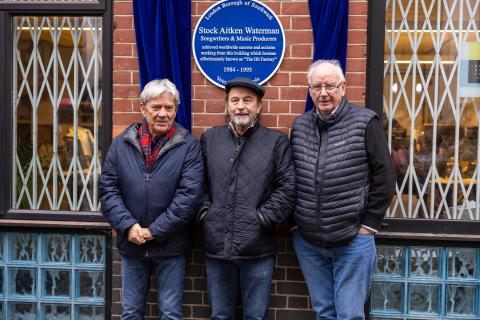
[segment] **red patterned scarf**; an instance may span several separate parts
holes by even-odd
[[[174,125],[164,136],[158,136],[152,137],[150,132],[145,118],[142,123],[138,129],[138,133],[140,146],[146,162],[147,167],[150,168],[152,167],[156,158],[158,154],[161,149],[166,143],[174,134],[176,130]]]

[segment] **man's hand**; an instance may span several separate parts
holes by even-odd
[[[142,230],[143,238],[148,241],[153,240],[154,238],[149,229],[150,228],[142,228]]]
[[[138,245],[140,245],[144,244],[147,240],[144,236],[143,234],[142,227],[137,223],[136,222],[128,231],[128,241],[129,241]]]
[[[373,232],[368,229],[364,227],[360,227],[360,228],[357,234],[373,234]],[[352,238],[352,239],[348,241],[348,245],[352,245],[353,242],[355,238]]]
[[[359,232],[358,230],[358,234],[373,234],[373,232],[368,229],[364,227],[360,227]]]

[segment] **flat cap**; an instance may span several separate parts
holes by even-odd
[[[248,88],[252,90],[257,94],[259,99],[260,99],[264,96],[265,90],[262,86],[250,79],[245,77],[238,77],[228,81],[225,85],[225,92],[228,93],[232,87],[244,87]]]

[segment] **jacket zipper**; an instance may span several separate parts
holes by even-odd
[[[158,154],[151,169],[146,166],[142,151],[133,141],[127,139],[126,141],[130,143],[134,149],[138,151],[136,157],[140,167],[144,173],[146,171],[145,180],[146,192],[148,192],[150,182],[151,172],[155,166],[158,162],[160,158],[170,150],[176,147],[185,143],[185,140],[178,141],[173,144],[168,146],[164,146],[163,153],[162,150]],[[146,211],[148,214],[149,200],[148,202],[149,196],[149,192],[146,198]],[[145,257],[149,258],[148,243],[145,249]],[[139,224],[142,225],[142,223]]]
[[[320,141],[318,150],[317,165],[315,172],[315,183],[316,199],[317,199],[316,203],[317,213],[316,211],[317,217],[317,231],[320,231],[320,221],[321,217],[320,206],[320,201],[321,191],[323,187],[323,182],[325,174],[325,168],[324,163],[325,165],[327,155],[325,154],[328,147],[326,143],[328,141],[323,141],[327,133],[323,134],[323,131],[327,131],[324,129],[319,131],[319,135]],[[319,182],[317,179],[319,165],[322,169],[320,180]],[[324,156],[322,156],[322,145],[323,149]],[[318,186],[317,188],[317,180],[318,181]],[[322,161],[319,159],[322,158]]]
[[[145,190],[148,192],[146,199],[146,211],[148,214],[149,210],[149,205],[150,189],[151,173],[160,160],[160,158],[170,150],[176,147],[185,143],[185,141],[180,141],[167,147],[164,151],[160,151],[159,155],[156,158],[151,168],[148,168],[144,163],[143,166],[145,168],[146,174],[145,182],[146,188],[149,190]],[[145,249],[145,258],[149,258],[150,255],[149,250],[149,245],[147,242]]]
[[[320,223],[319,221],[320,219],[319,197],[319,192],[318,187],[319,189],[318,178],[317,180],[319,162],[321,146],[321,135],[319,132],[319,143],[315,169],[314,176],[314,185],[316,204],[316,210],[315,214],[317,215],[316,223],[316,227],[317,231],[319,231]]]
[[[147,195],[146,200],[146,211],[148,215],[149,209],[149,205],[150,187],[150,171],[151,169],[147,167],[146,170],[147,170],[146,175],[145,183]],[[148,246],[148,242],[145,247],[145,257],[147,258],[149,257]]]

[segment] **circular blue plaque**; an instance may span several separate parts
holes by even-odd
[[[273,11],[263,4],[255,0],[224,0],[214,4],[203,14],[196,26],[193,37],[193,55],[198,67],[205,77],[218,86],[224,88],[225,82],[238,76],[247,77],[260,84],[265,83],[277,70],[283,58],[285,47],[285,36],[283,28],[278,18]]]

